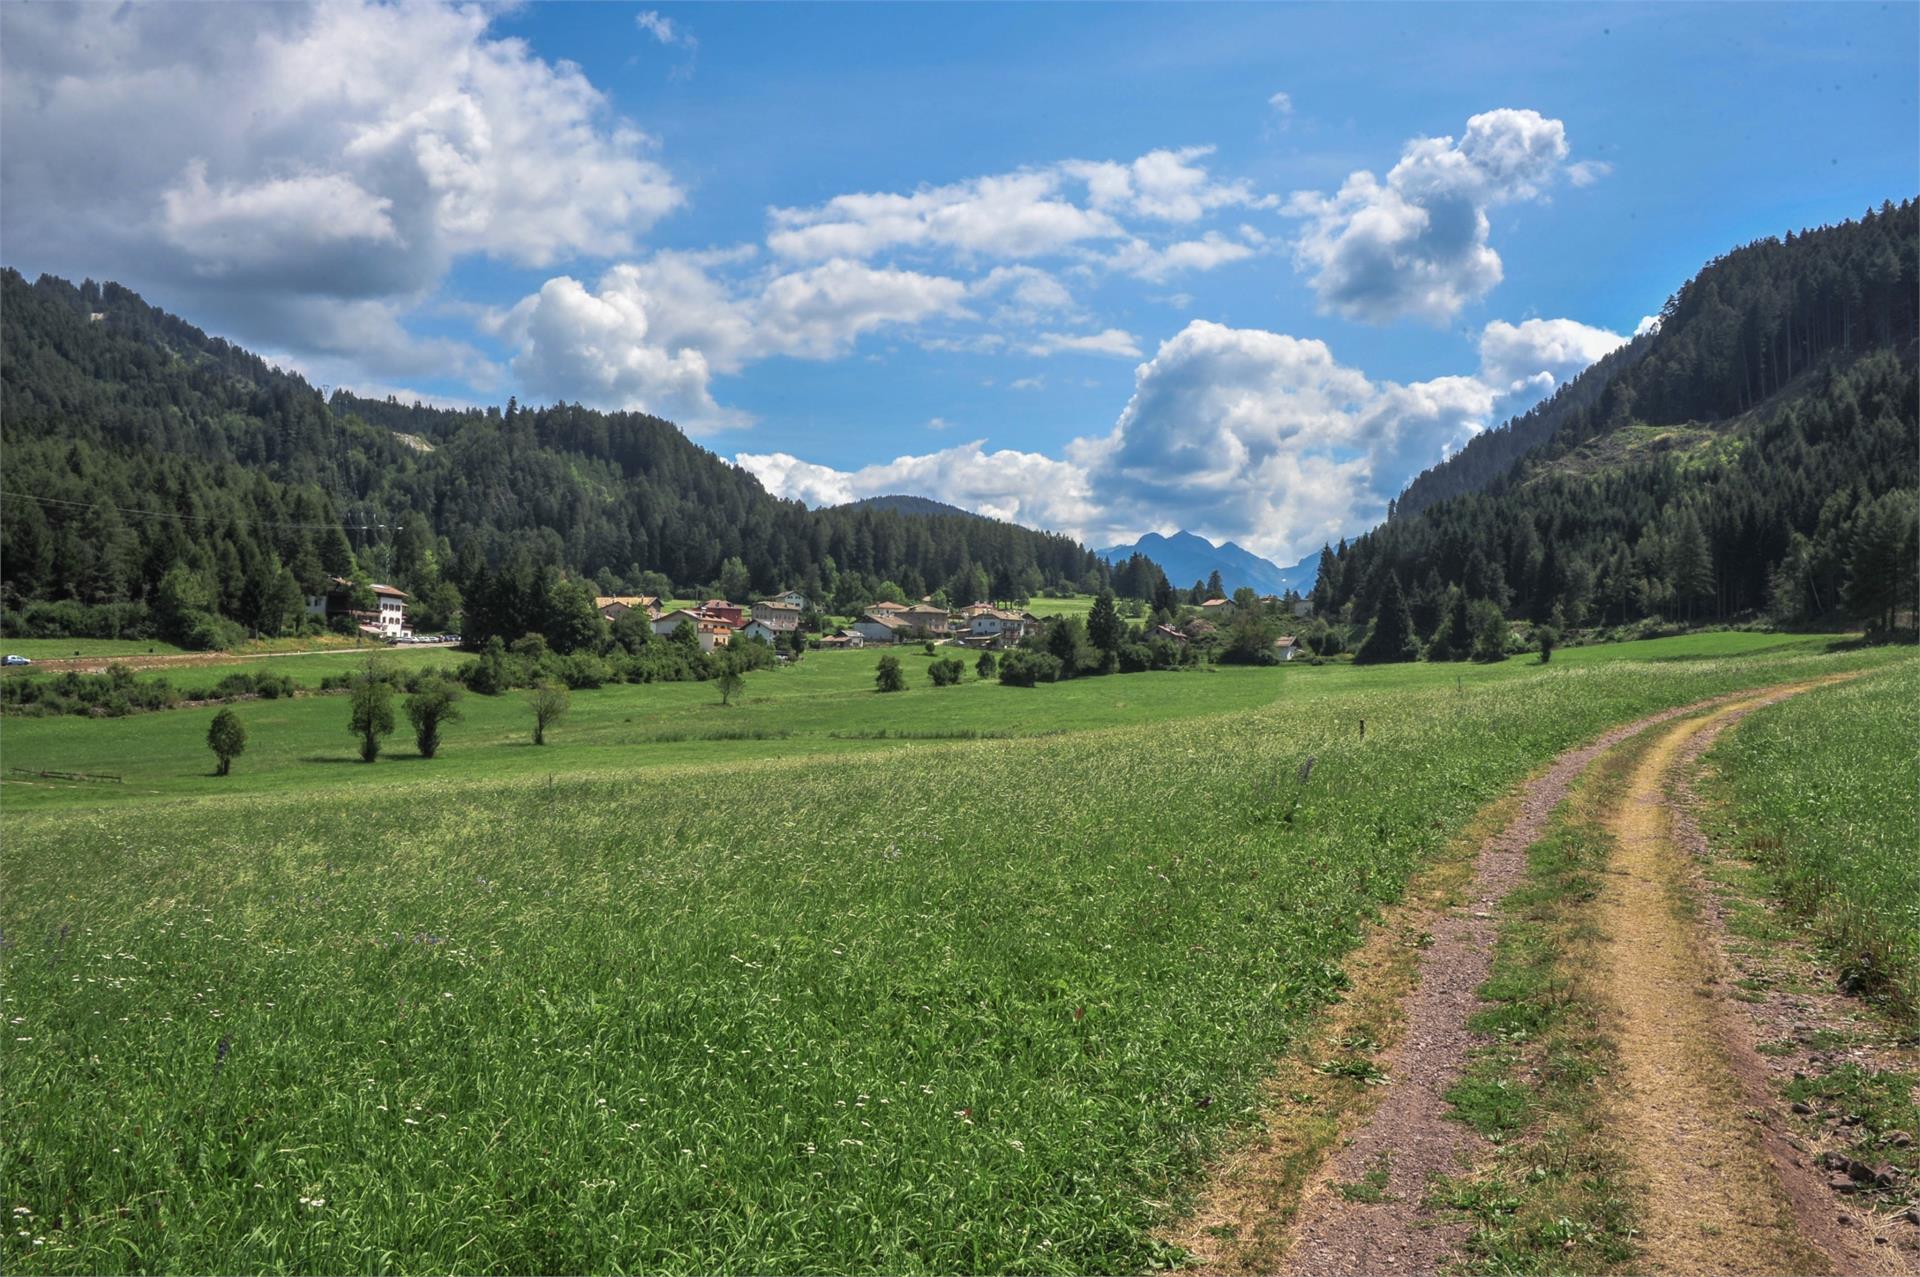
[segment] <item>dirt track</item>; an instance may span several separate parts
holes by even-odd
[[[1830,680],[1720,697],[1630,723],[1560,757],[1518,792],[1513,817],[1479,849],[1464,904],[1423,919],[1432,937],[1404,1003],[1405,1032],[1382,1060],[1390,1080],[1377,1105],[1300,1194],[1279,1271],[1302,1274],[1436,1273],[1456,1260],[1466,1227],[1426,1204],[1429,1179],[1462,1172],[1485,1147],[1467,1126],[1451,1118],[1444,1096],[1462,1073],[1475,1040],[1466,1027],[1490,970],[1498,904],[1523,879],[1527,848],[1543,835],[1553,812],[1594,759],[1652,728],[1672,722],[1633,765],[1629,787],[1606,818],[1616,846],[1595,916],[1601,930],[1602,982],[1609,992],[1620,1059],[1618,1126],[1645,1187],[1641,1270],[1667,1273],[1914,1272],[1915,1248],[1874,1244],[1840,1225],[1826,1186],[1771,1117],[1779,1105],[1749,1027],[1730,1003],[1712,908],[1706,909],[1692,855],[1701,839],[1690,810],[1675,801],[1702,752],[1715,736],[1754,710]],[[1248,1185],[1261,1177],[1242,1164],[1209,1204],[1244,1237],[1261,1232],[1244,1208]],[[1272,1269],[1271,1256],[1209,1247],[1201,1257],[1209,1270]],[[1340,1188],[1384,1171],[1384,1191],[1361,1198]],[[1268,1199],[1264,1208],[1285,1218],[1296,1203]],[[1218,1209],[1238,1192],[1242,1209]]]

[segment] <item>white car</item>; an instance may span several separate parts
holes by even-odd
[[[33,663],[30,658],[15,654],[7,654],[4,658],[3,664],[10,667],[15,666],[27,666]]]

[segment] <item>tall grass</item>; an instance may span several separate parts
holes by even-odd
[[[9,1271],[1133,1271],[1163,1260],[1150,1235],[1222,1137],[1250,1122],[1262,1070],[1343,985],[1339,964],[1376,908],[1482,804],[1555,751],[1629,716],[1736,687],[1885,657],[1560,666],[1481,686],[1394,686],[1222,716],[1061,736],[905,747],[859,756],[774,758],[589,779],[505,778],[197,799],[9,815],[0,941],[5,1013],[0,1194],[20,1214],[0,1254]],[[1270,778],[1317,759],[1275,820]]]
[[[1907,1016],[1920,1016],[1920,711],[1920,664],[1909,661],[1885,673],[1805,694],[1754,714],[1719,742],[1712,755],[1721,768],[1738,836],[1761,864],[1773,889],[1831,948],[1849,986],[1886,997]]]

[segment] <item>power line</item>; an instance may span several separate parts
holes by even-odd
[[[227,522],[250,527],[307,530],[338,530],[346,532],[367,532],[377,530],[397,530],[397,526],[381,523],[361,525],[346,525],[335,523],[313,523],[259,520],[212,515],[199,515],[168,511],[136,509],[103,502],[83,502],[0,489],[0,496],[30,500],[46,505],[85,510],[111,510],[121,514],[139,517],[170,519],[180,521]]]

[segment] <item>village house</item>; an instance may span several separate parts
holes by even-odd
[[[1231,614],[1234,605],[1230,600],[1222,598],[1214,598],[1204,601],[1200,606],[1202,615],[1216,621]]]
[[[859,616],[848,628],[862,637],[867,643],[888,644],[899,642],[911,637],[912,627],[900,618],[899,612],[905,612],[904,607],[890,613],[876,608]]]
[[[624,596],[596,596],[595,606],[604,619],[611,623],[626,612],[637,608],[644,610],[650,618],[658,615],[660,602],[657,596],[628,595]]]
[[[827,650],[857,649],[865,645],[865,636],[853,631],[844,629],[834,634],[821,637],[818,641],[819,648]]]
[[[651,628],[656,635],[670,638],[684,622],[692,626],[702,652],[712,652],[715,648],[728,646],[735,627],[693,611],[678,609],[653,619]]]
[[[1027,612],[1016,613],[994,608],[990,608],[973,616],[968,625],[968,635],[975,640],[985,639],[997,646],[1009,646],[1039,629],[1040,621]]]
[[[809,600],[804,594],[796,590],[791,590],[770,596],[767,602],[789,607],[798,612],[804,613],[809,605]]]
[[[746,619],[745,610],[740,606],[718,598],[708,600],[693,610],[704,619],[721,623],[736,629],[743,625]]]
[[[1153,627],[1152,635],[1179,644],[1186,644],[1189,640],[1186,634],[1170,625],[1160,624]]]
[[[796,626],[788,626],[778,627],[756,617],[748,622],[739,632],[742,637],[759,639],[771,645],[776,645],[798,631]]]
[[[906,609],[897,614],[911,629],[937,635],[944,635],[950,630],[950,618],[946,609],[930,604],[922,603]]]
[[[342,615],[352,618],[360,632],[369,636],[387,638],[410,637],[412,632],[407,625],[405,603],[409,596],[392,585],[376,583],[369,586],[375,598],[375,608],[371,610],[354,609],[351,605],[352,582],[344,578],[332,577],[326,594],[305,596],[306,614],[328,621]]]
[[[1292,661],[1299,650],[1295,636],[1290,635],[1277,637],[1274,643],[1275,652],[1281,661]]]
[[[799,629],[803,610],[777,599],[770,599],[754,604],[752,610],[752,621],[764,624],[769,630],[780,633],[787,633]]]

